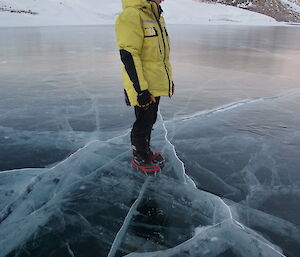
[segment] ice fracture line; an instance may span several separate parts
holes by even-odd
[[[69,253],[71,257],[75,257],[74,253],[71,248],[69,244],[70,243],[66,243],[67,249],[68,249],[68,253]]]
[[[188,180],[193,186],[193,187],[197,189],[197,187],[194,181],[186,174],[185,169],[185,165],[184,163],[178,156],[174,145],[169,141],[168,136],[168,131],[165,124],[165,121],[164,121],[160,111],[159,109],[159,115],[162,121],[164,130],[165,130],[165,139],[167,143],[171,146],[174,154],[177,160],[181,163],[183,174],[184,177],[188,179]],[[210,193],[218,197],[228,210],[230,218],[231,219],[233,220],[233,216],[230,208],[222,199],[222,198],[215,194],[211,192],[206,191],[208,193]],[[185,179],[184,179],[185,181],[187,180]],[[202,190],[204,191],[206,190]]]
[[[268,101],[272,100],[291,95],[294,91],[291,90],[287,92],[286,93],[273,96],[261,97],[252,98],[244,99],[221,106],[211,109],[200,111],[197,112],[191,115],[185,115],[180,117],[174,118],[168,121],[166,121],[167,123],[171,122],[178,121],[190,120],[200,116],[207,117],[221,112],[225,112],[230,110],[235,109],[241,106],[258,102]]]
[[[147,177],[141,189],[138,197],[130,208],[125,218],[123,223],[114,240],[109,253],[107,257],[114,257],[116,254],[121,244],[131,220],[136,213],[137,208],[139,205],[142,199],[148,184],[150,180],[150,177]]]
[[[188,179],[188,180],[193,186],[193,187],[197,189],[197,187],[194,181],[187,175],[185,171],[185,167],[184,163],[178,156],[174,145],[169,141],[168,136],[168,131],[166,127],[165,122],[159,109],[158,113],[162,121],[163,127],[165,131],[165,139],[168,144],[172,147],[174,154],[176,158],[181,164],[183,172],[183,176]],[[245,226],[233,218],[232,212],[231,211],[230,206],[227,205],[221,197],[216,194],[213,194],[215,193],[204,190],[202,191],[215,195],[228,210],[230,218],[229,218],[231,221],[233,225],[238,226],[242,229],[244,230],[245,228]],[[276,253],[281,255],[283,257],[287,257],[281,253],[277,250],[275,248],[259,239],[256,240],[258,240],[265,245],[276,252]],[[219,223],[220,224],[226,221],[225,219],[223,222]],[[219,225],[217,224],[212,227]],[[185,181],[187,180],[185,179],[184,179]]]

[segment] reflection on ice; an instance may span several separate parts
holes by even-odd
[[[0,257],[93,256],[169,256],[178,257],[191,256],[254,257],[295,256],[300,252],[299,210],[300,186],[299,166],[300,127],[299,112],[299,31],[289,28],[202,26],[171,26],[170,30],[176,50],[173,57],[176,93],[172,101],[163,100],[161,105],[162,115],[166,121],[160,120],[154,130],[153,147],[165,153],[167,162],[163,172],[156,177],[146,177],[131,168],[128,130],[133,119],[132,110],[125,108],[120,90],[119,59],[115,46],[112,26],[99,27],[37,28],[2,30],[1,55],[6,63],[1,66],[0,137],[1,148],[0,171],[28,166],[36,168],[0,172]]]

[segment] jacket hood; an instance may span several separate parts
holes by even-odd
[[[129,7],[141,8],[146,7],[146,9],[151,10],[153,12],[157,19],[159,19],[160,16],[163,11],[160,5],[151,0],[122,0],[122,6],[124,10],[126,8]]]
[[[137,8],[147,6],[149,4],[147,0],[122,0],[122,5],[123,9],[124,9],[128,7],[139,7]]]

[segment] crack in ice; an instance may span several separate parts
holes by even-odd
[[[254,103],[257,102],[265,100],[264,98],[253,98],[249,99],[245,99],[231,103],[208,110],[205,110],[197,112],[191,115],[188,115],[172,119],[172,120],[166,122],[171,122],[181,120],[179,121],[184,121],[189,120],[195,118],[199,116],[203,116],[207,117],[215,114],[220,112],[224,112],[229,110],[237,108],[246,104]]]
[[[182,169],[185,182],[188,185],[187,180],[191,183],[193,187],[197,189],[197,187],[194,181],[186,174],[185,170],[185,165],[184,163],[178,156],[174,145],[169,141],[168,136],[168,131],[165,124],[165,121],[164,121],[161,113],[159,109],[159,115],[162,121],[162,123],[165,133],[165,139],[166,141],[171,147],[175,156],[175,157],[181,164]],[[205,190],[202,190],[208,193],[210,193],[216,196],[221,200],[222,204],[224,204],[228,210],[230,218],[231,219],[233,219],[233,216],[230,207],[227,205],[225,203],[222,199],[222,198],[215,194],[211,192],[209,192]]]
[[[69,253],[71,257],[75,257],[74,253],[71,248],[69,244],[70,243],[66,243],[67,248],[68,252]]]
[[[174,154],[177,160],[181,163],[184,178],[186,185],[187,183],[187,179],[194,188],[198,189],[194,181],[186,174],[184,162],[178,157],[175,147],[169,140],[168,137],[168,131],[166,127],[166,126],[159,108],[159,115],[162,121],[163,126],[165,133],[165,137],[166,141],[172,148]],[[215,227],[221,224],[227,222],[225,221],[230,220],[233,225],[237,226],[242,229],[245,230],[245,226],[238,221],[234,219],[231,211],[230,206],[227,205],[221,197],[216,194],[213,193],[206,190],[202,190],[213,195],[215,195],[228,210],[230,218],[226,219],[221,222],[214,225],[209,228],[207,228],[207,230],[213,227]],[[205,114],[213,114],[217,112],[231,109],[241,105],[241,102],[240,104],[234,103],[236,104],[230,104],[227,108],[221,107],[211,111],[210,112]],[[277,253],[283,257],[287,257],[284,255],[273,247],[265,242],[257,238],[257,240]],[[253,100],[250,102],[254,102],[262,100],[263,99],[255,99],[257,100]],[[194,117],[199,115],[194,115],[188,118]],[[247,102],[244,101],[243,103],[250,103],[249,101]],[[274,98],[273,96],[272,99]]]
[[[184,115],[180,117],[174,118],[170,120],[166,121],[167,123],[175,121],[184,121],[192,119],[197,117],[200,116],[208,117],[217,113],[222,112],[228,111],[239,107],[248,104],[259,102],[276,99],[293,94],[293,90],[291,90],[287,92],[288,93],[273,96],[261,97],[252,98],[244,99],[221,106],[219,106],[215,108],[201,111],[199,111],[191,115]]]
[[[162,125],[165,133],[164,135],[166,142],[171,148],[175,157],[181,165],[183,180],[187,185],[192,185],[193,188],[201,190],[216,196],[225,207],[228,211],[228,217],[221,222],[210,227],[211,228],[221,224],[230,220],[234,226],[238,226],[239,228],[244,230],[248,228],[233,218],[233,215],[230,206],[226,204],[222,198],[216,194],[207,191],[197,187],[194,181],[186,174],[186,170],[184,162],[178,157],[175,147],[168,138],[168,131],[166,127],[166,123],[170,121],[164,121],[161,113],[159,109],[158,113],[162,121]],[[126,216],[120,229],[117,233],[115,237],[107,257],[115,257],[120,246],[132,219],[133,218],[146,190],[148,184],[151,178],[146,178],[146,179],[140,190],[139,194],[137,198],[130,208]],[[70,156],[53,167],[46,171],[50,171],[55,169],[66,162],[76,153],[77,154],[87,148],[95,142],[99,142],[99,140],[95,140],[90,142],[86,145],[75,152]],[[227,109],[221,107],[215,110],[211,111],[205,114],[212,114],[217,112],[231,109],[237,107],[238,105],[231,104]],[[256,239],[263,244],[282,256],[285,256],[273,247],[260,239]],[[41,180],[45,173],[43,173],[25,189],[32,187]],[[66,243],[67,248],[71,256],[75,256],[69,244],[70,243]],[[127,135],[128,131],[123,135],[121,135],[108,140],[105,142],[109,142]],[[0,219],[0,224],[10,213],[5,213],[4,217],[2,211]],[[103,165],[95,171],[91,173],[97,172],[107,165]],[[7,172],[20,171],[24,170],[14,170],[12,171],[5,171]],[[122,156],[127,153],[121,153],[118,157]],[[20,196],[26,195],[26,191]],[[110,164],[116,158],[115,158],[109,162]],[[194,115],[191,117],[195,117],[198,115]],[[53,197],[48,201],[50,202]],[[13,202],[17,204],[17,201]],[[10,206],[14,208],[14,205]],[[73,183],[77,183],[77,181]],[[33,213],[29,214],[32,215]],[[209,228],[205,229],[208,230]]]
[[[148,177],[144,183],[139,193],[139,195],[138,197],[130,208],[126,216],[120,229],[116,235],[108,255],[106,256],[109,257],[114,257],[116,254],[122,242],[122,238],[123,239],[131,220],[135,214],[138,206],[140,203],[143,197],[145,191],[150,179],[150,177]]]

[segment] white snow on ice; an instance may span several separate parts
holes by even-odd
[[[17,0],[13,2],[6,0],[1,0],[0,6],[10,10],[38,12],[37,15],[22,13],[11,13],[7,11],[0,12],[0,27],[23,26],[42,26],[65,25],[89,25],[114,24],[116,17],[121,11],[121,0],[114,0],[104,1],[90,0],[86,1],[78,0],[51,0],[39,1],[29,0],[25,1],[21,0]],[[165,16],[169,24],[247,24],[262,25],[279,24],[273,18],[263,15],[234,7],[217,4],[210,4],[197,2],[193,0],[167,0],[162,5],[165,12]]]
[[[295,2],[287,0],[280,0],[284,5],[288,6],[290,10],[300,13],[300,6]]]

